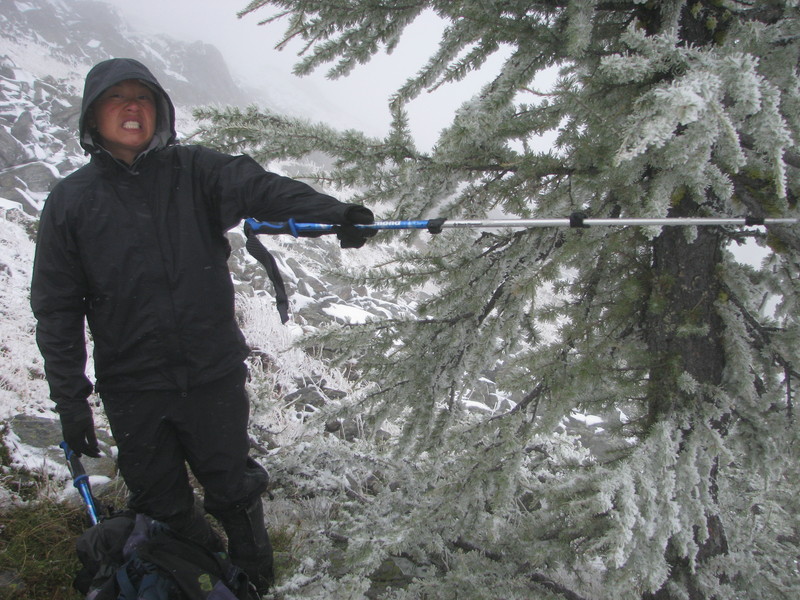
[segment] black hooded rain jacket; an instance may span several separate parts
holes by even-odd
[[[41,216],[31,291],[31,304],[37,320],[37,342],[43,355],[52,398],[62,413],[76,403],[83,403],[93,389],[86,372],[84,321],[88,321],[94,343],[94,367],[98,392],[167,389],[180,390],[212,381],[232,371],[249,352],[234,316],[234,291],[227,264],[230,249],[224,233],[248,216],[267,221],[297,220],[347,224],[346,212],[355,205],[344,204],[296,180],[269,173],[247,156],[230,156],[198,146],[175,146],[174,109],[171,100],[145,66],[130,59],[113,59],[97,65],[87,77],[80,123],[80,141],[92,160],[56,185],[48,198]],[[87,113],[93,101],[107,88],[126,79],[138,79],[155,90],[157,97],[157,130],[152,144],[131,166],[116,160],[100,146],[87,125]]]

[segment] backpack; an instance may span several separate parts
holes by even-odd
[[[108,518],[87,530],[78,538],[76,549],[82,567],[74,579],[74,587],[85,595],[86,600],[248,600],[249,586],[246,575],[230,561],[226,554],[212,552],[202,546],[175,533],[166,526],[143,515],[127,511]]]

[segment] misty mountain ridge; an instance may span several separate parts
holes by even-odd
[[[246,105],[249,96],[233,78],[221,53],[215,46],[199,41],[187,43],[162,35],[146,36],[131,30],[113,6],[96,0],[28,0],[22,1],[0,0],[0,22],[2,26],[2,54],[10,55],[18,66],[40,76],[50,75],[60,79],[69,79],[80,88],[85,74],[92,65],[111,57],[128,57],[138,59],[148,66],[163,86],[168,89],[175,104],[189,106],[210,103]],[[38,56],[43,50],[46,57]],[[54,70],[41,72],[41,68]]]
[[[191,107],[201,104],[245,104],[248,96],[234,80],[220,52],[213,46],[202,42],[186,43],[163,36],[144,36],[131,31],[113,7],[95,0],[64,1],[60,0],[0,0],[0,124],[0,188],[3,198],[20,203],[29,214],[36,215],[53,183],[85,162],[84,154],[78,143],[77,132],[83,81],[88,70],[98,62],[116,56],[136,58],[147,64],[171,95],[176,108],[179,137],[194,130]]]

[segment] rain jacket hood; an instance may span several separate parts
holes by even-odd
[[[86,77],[79,124],[79,143],[88,154],[95,154],[101,150],[96,133],[88,124],[91,106],[106,89],[123,81],[131,79],[139,80],[153,90],[157,99],[157,117],[155,134],[147,152],[172,145],[176,141],[175,122],[175,110],[171,99],[147,67],[134,59],[124,58],[114,58],[99,63],[90,70]]]

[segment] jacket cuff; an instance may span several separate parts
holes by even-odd
[[[56,409],[62,423],[73,423],[89,419],[92,419],[92,411],[87,399],[61,399],[56,402]]]

